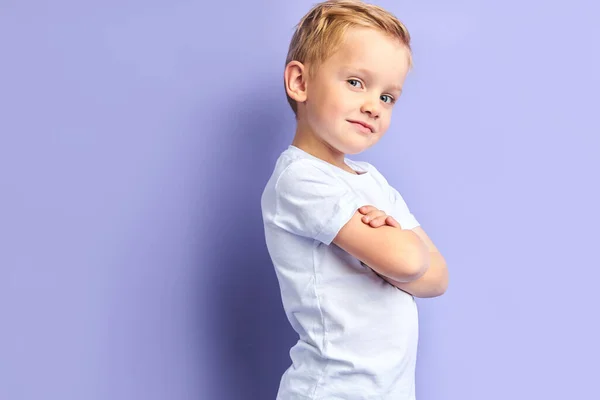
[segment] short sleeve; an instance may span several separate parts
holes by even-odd
[[[403,229],[413,229],[421,225],[420,224],[415,217],[411,212],[408,207],[405,201],[398,191],[390,185],[391,198],[392,206],[392,215],[400,224]]]
[[[275,186],[276,202],[276,213],[273,221],[275,225],[291,233],[316,240],[328,245],[332,242],[340,230],[352,217],[360,206],[358,196],[332,172],[323,169],[308,160],[298,160],[289,165],[282,173]]]

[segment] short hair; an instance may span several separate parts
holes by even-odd
[[[409,66],[412,67],[412,59],[410,43],[411,39],[407,27],[392,14],[381,7],[363,2],[359,0],[330,0],[316,4],[299,22],[290,43],[285,65],[294,60],[298,61],[304,64],[309,64],[308,75],[314,74],[316,68],[334,53],[342,43],[345,34],[348,28],[359,26],[376,29],[397,39],[409,49]],[[297,107],[296,101],[290,98],[286,91],[287,100],[296,115]]]

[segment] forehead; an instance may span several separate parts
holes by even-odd
[[[361,28],[353,27],[348,29],[338,50],[333,54],[329,60],[334,68],[356,68],[363,69],[386,75],[392,78],[395,76],[400,77],[408,73],[410,56],[409,49],[397,39],[377,30],[369,28]]]

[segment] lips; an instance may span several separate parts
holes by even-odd
[[[369,124],[361,121],[352,120],[348,120],[348,122],[359,125],[367,129],[372,133],[374,132],[374,131],[373,127]]]

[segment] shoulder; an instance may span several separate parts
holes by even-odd
[[[337,194],[345,189],[345,185],[331,169],[321,163],[308,159],[302,158],[291,161],[284,166],[274,183],[274,191],[276,196],[281,197],[291,196],[314,197],[318,197],[331,196]]]
[[[323,163],[305,158],[282,160],[278,173],[273,176],[267,195],[263,195],[263,217],[266,225],[271,225],[293,234],[314,239],[329,245],[341,227],[359,207],[359,201],[357,197],[341,179],[329,168]]]
[[[331,169],[324,163],[304,157],[298,157],[295,153],[283,152],[276,163],[275,168],[263,192],[261,203],[263,207],[275,209],[280,202],[294,202],[299,204],[311,199],[316,202],[321,199],[338,197],[346,193],[347,187]]]
[[[292,185],[305,183],[320,184],[318,183],[332,184],[339,183],[339,179],[333,170],[331,166],[324,162],[308,155],[300,150],[291,146],[282,152],[277,161],[277,165],[272,178],[273,187],[277,191],[281,188]]]
[[[263,208],[274,208],[277,202],[282,198],[304,198],[329,196],[340,193],[344,186],[343,184],[327,164],[303,155],[301,151],[293,151],[291,148],[282,152],[276,161],[274,169],[263,191],[261,202]]]

